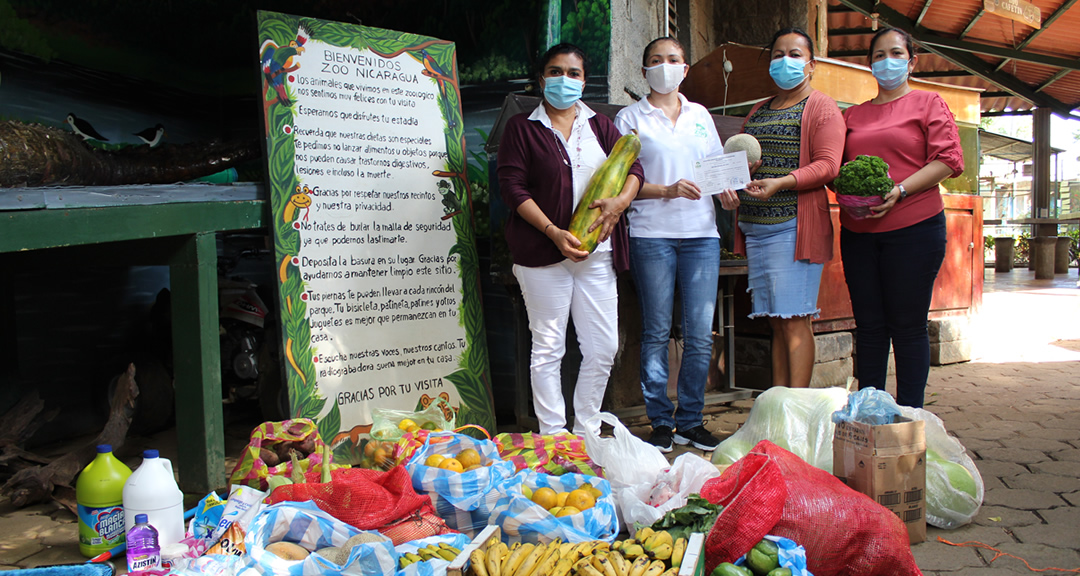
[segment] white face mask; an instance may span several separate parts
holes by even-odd
[[[660,94],[667,94],[677,89],[683,80],[687,66],[686,64],[678,64],[663,63],[649,67],[644,67],[647,81],[653,91]]]

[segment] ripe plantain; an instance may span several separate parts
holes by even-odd
[[[569,576],[574,563],[569,557],[561,557],[551,570],[550,572],[550,576]]]
[[[645,571],[643,576],[660,576],[665,571],[666,567],[665,563],[661,560],[653,560]]]
[[[646,526],[638,530],[635,535],[635,539],[642,543],[656,532],[650,527]]]
[[[593,555],[591,562],[592,566],[595,568],[605,576],[618,576],[618,575],[614,566],[606,554]]]
[[[486,567],[486,558],[483,550],[479,548],[474,548],[470,554],[469,559],[475,576],[489,576]]]
[[[686,550],[687,542],[687,538],[680,538],[675,541],[670,559],[670,566],[677,568],[681,566],[682,560]]]
[[[502,576],[501,567],[502,559],[506,556],[507,548],[504,543],[499,542],[493,546],[489,546],[486,556],[486,566],[489,576]]]
[[[646,555],[641,555],[636,558],[632,564],[628,572],[628,576],[642,576],[652,561]]]
[[[515,548],[507,557],[503,563],[501,569],[502,574],[506,576],[511,576],[516,573],[518,569],[527,557],[532,551],[535,545],[531,543],[525,543]]]
[[[653,533],[654,534],[644,541],[643,546],[646,551],[651,552],[657,548],[666,544],[670,546],[674,544],[671,534],[665,530],[664,530]]]
[[[533,575],[540,576],[548,576],[560,558],[560,547],[557,545],[549,545],[547,551],[537,563],[531,573],[527,574],[522,574],[519,576],[529,576]]]
[[[536,544],[514,572],[504,576],[527,576],[532,573],[535,568],[547,551],[547,544]]]
[[[608,553],[608,558],[616,569],[617,576],[628,576],[631,564],[618,550],[613,550]]]

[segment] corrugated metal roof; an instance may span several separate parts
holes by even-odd
[[[920,44],[920,55],[915,74],[938,82],[985,89],[981,108],[984,113],[1029,110],[1036,106],[1033,101],[1052,107],[1060,114],[1072,113],[1080,104],[1080,71],[1070,70],[1068,60],[1080,61],[1080,3],[1075,0],[1028,0],[1038,7],[1044,23],[1063,7],[1068,7],[1041,30],[983,10],[983,0],[884,0],[876,3],[869,0],[829,0],[829,56],[864,65],[873,29],[884,24],[911,30]],[[877,23],[866,14],[872,11],[879,15]],[[979,74],[965,73],[974,66]]]

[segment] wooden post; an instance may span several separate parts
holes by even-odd
[[[815,58],[822,58],[828,57],[828,0],[808,0],[809,4],[808,9],[808,23],[814,37],[815,49]]]
[[[1045,107],[1035,108],[1032,118],[1033,142],[1033,209],[1032,218],[1049,218],[1053,216],[1050,212],[1050,172],[1051,154],[1050,143],[1050,122],[1051,110]],[[1038,224],[1034,226],[1033,236],[1057,236],[1057,224]]]
[[[178,448],[179,461],[185,464],[180,469],[180,486],[183,491],[201,494],[225,486],[223,416],[222,418],[216,236],[212,231],[190,235],[174,255],[170,265],[172,297],[172,328],[173,336]]]

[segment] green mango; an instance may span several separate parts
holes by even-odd
[[[769,572],[766,576],[792,576],[792,571],[788,568],[778,568]]]
[[[710,576],[751,576],[752,573],[742,567],[737,566],[731,563],[725,562],[716,566]]]
[[[773,570],[779,567],[778,548],[776,544],[769,540],[764,539],[748,552],[746,556],[746,565],[756,576],[766,576]]]

